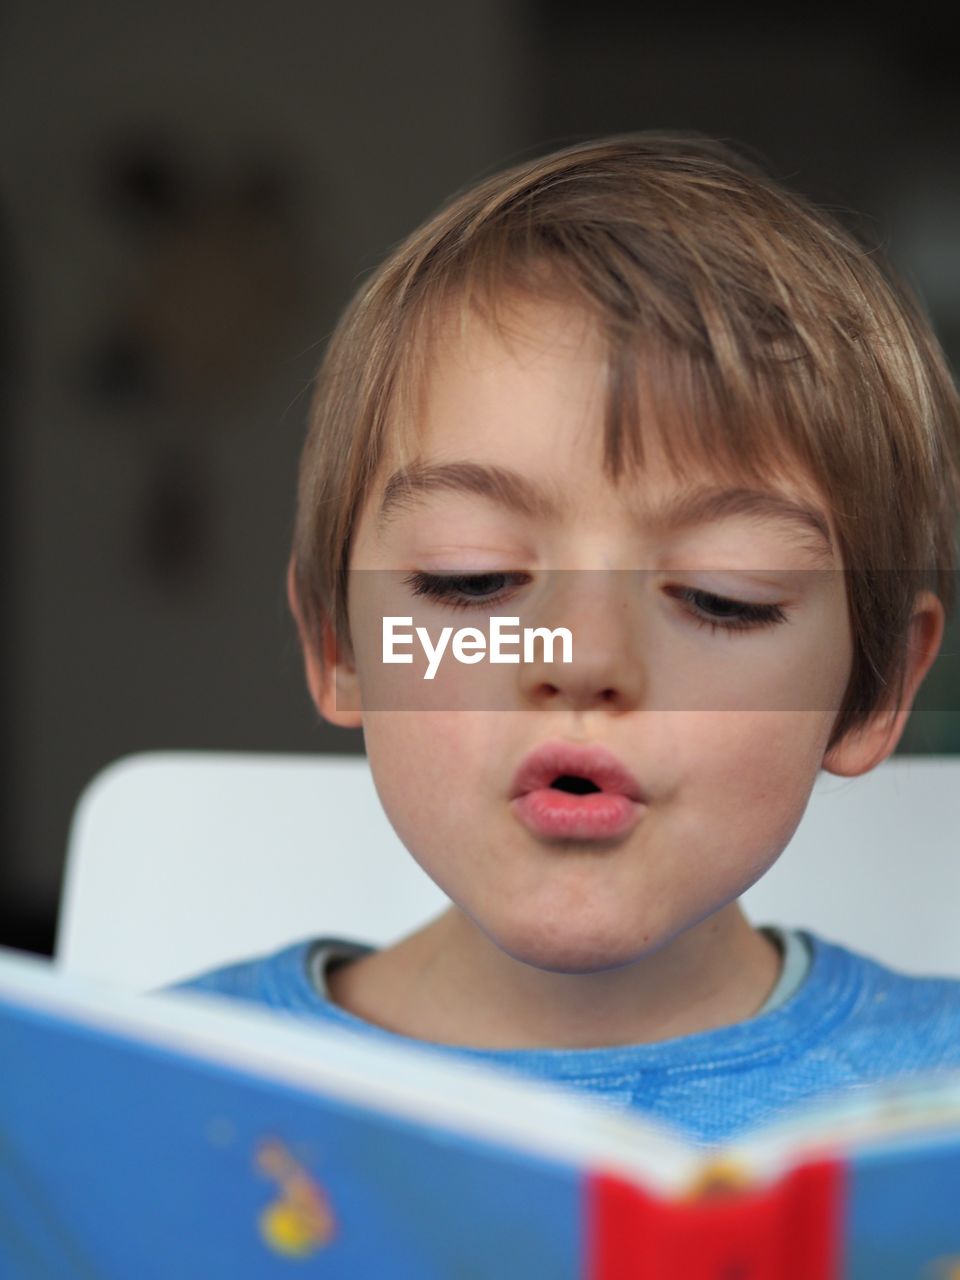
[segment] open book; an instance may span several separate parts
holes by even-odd
[[[311,1276],[341,1280],[522,1280],[840,1280],[956,1280],[960,1275],[960,1071],[853,1089],[721,1148],[698,1148],[661,1123],[609,1111],[574,1091],[413,1047],[373,1045],[359,1034],[198,992],[134,995],[64,973],[42,958],[0,948],[0,1276],[147,1280]]]

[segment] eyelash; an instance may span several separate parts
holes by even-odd
[[[715,606],[734,608],[737,612],[726,620],[691,612],[690,616],[696,625],[710,628],[712,633],[721,630],[729,631],[756,630],[786,621],[786,614],[779,605],[750,604],[693,588],[674,588],[674,596],[691,604],[707,602]],[[454,609],[461,610],[487,607],[501,603],[510,593],[507,589],[482,598],[459,599],[453,594],[466,586],[501,578],[522,578],[527,575],[511,573],[457,574],[437,575],[415,572],[403,580],[411,588],[414,594],[437,600]]]

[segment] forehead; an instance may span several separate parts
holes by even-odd
[[[437,428],[433,412],[438,402],[467,393],[473,398],[520,394],[540,397],[562,386],[566,394],[576,384],[594,394],[601,392],[606,372],[608,355],[598,319],[570,301],[532,298],[528,295],[513,293],[495,297],[489,304],[465,299],[449,299],[440,312],[427,318],[416,338],[420,353],[416,391],[419,410],[414,423],[422,433],[424,426]]]
[[[554,462],[568,461],[575,446],[592,458],[603,445],[603,418],[609,391],[608,352],[597,319],[568,300],[542,299],[514,292],[495,297],[489,304],[457,297],[447,300],[441,310],[425,316],[413,334],[408,356],[399,372],[397,397],[390,418],[386,454],[392,469],[416,460],[472,453],[542,468],[546,445]]]

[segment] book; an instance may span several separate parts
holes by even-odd
[[[137,994],[64,972],[47,959],[0,948],[0,1277],[131,1279],[314,1276],[339,1280],[445,1280],[494,1277],[501,1280],[956,1280],[960,1275],[960,1072],[941,1072],[852,1089],[797,1110],[724,1146],[700,1148],[668,1125],[634,1112],[612,1112],[569,1087],[545,1083],[415,1046],[374,1044],[360,1033],[196,991]]]

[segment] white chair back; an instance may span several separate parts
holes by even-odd
[[[867,954],[896,969],[913,974],[960,976],[960,755],[893,755],[872,771],[854,779],[820,773],[806,811],[790,843],[767,874],[740,898],[745,911],[754,924],[774,923],[811,928],[830,939]]]
[[[386,946],[444,909],[450,901],[412,859],[387,820],[364,756],[185,752],[130,755],[110,765],[93,779],[80,798],[71,827],[54,958],[66,969],[145,991],[217,965],[263,953],[302,937],[332,934]]]

